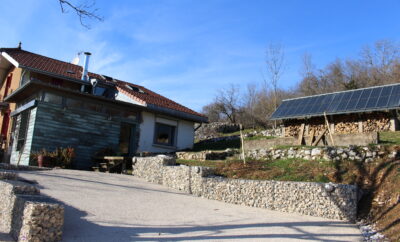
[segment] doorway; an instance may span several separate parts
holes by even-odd
[[[120,131],[119,146],[119,153],[123,156],[133,157],[136,152],[137,147],[136,140],[136,124],[122,122],[121,125]]]

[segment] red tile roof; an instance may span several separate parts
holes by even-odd
[[[18,62],[21,67],[27,67],[58,75],[62,77],[71,78],[80,80],[82,73],[82,66],[77,65],[33,53],[17,48],[1,48],[0,52],[5,52],[15,60]],[[186,113],[197,116],[204,117],[205,116],[175,102],[152,91],[142,86],[114,79],[115,82],[118,89],[135,100],[140,102],[140,100],[145,103]],[[88,75],[92,78],[103,79],[99,74],[89,72]],[[138,92],[131,89],[126,85],[129,85],[143,90],[143,92]]]

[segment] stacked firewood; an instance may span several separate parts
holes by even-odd
[[[335,129],[334,133],[339,134],[344,134],[359,133],[359,127],[358,122],[354,121],[352,122],[339,122],[335,123]]]
[[[373,112],[375,113],[361,114],[339,115],[333,116],[329,121],[330,125],[332,122],[334,125],[334,134],[352,134],[360,132],[359,126],[359,122],[363,123],[362,124],[362,132],[366,133],[373,132],[386,131],[390,130],[391,123],[390,120],[390,113],[380,112]],[[297,137],[300,132],[301,124],[304,122],[308,127],[308,132],[303,135],[307,136],[312,135],[314,129],[315,131],[314,136],[318,136],[327,128],[324,117],[316,117],[306,120],[292,120],[284,122],[285,128],[285,137]]]
[[[312,135],[314,131],[314,136],[318,136],[319,135],[326,129],[326,125],[324,124],[310,124],[309,127],[308,135]]]
[[[374,119],[368,119],[362,122],[363,126],[363,132],[368,132],[381,131],[386,131],[390,130],[390,120],[389,118],[381,117],[382,118]]]
[[[292,125],[285,127],[285,136],[288,137],[295,137],[299,135],[300,131],[301,125]]]

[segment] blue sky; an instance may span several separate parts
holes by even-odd
[[[97,0],[97,7],[105,22],[89,22],[92,27],[89,31],[81,26],[77,16],[71,11],[67,14],[62,14],[57,0],[0,0],[3,11],[0,17],[0,47],[14,47],[22,40],[23,49],[66,61],[71,61],[78,51],[91,51],[92,55],[89,70],[142,85],[198,111],[212,100],[217,90],[225,88],[231,83],[244,87],[248,84],[262,84],[262,74],[265,70],[265,51],[269,43],[281,42],[284,46],[286,53],[286,69],[279,84],[283,88],[293,87],[300,79],[301,57],[306,52],[312,55],[315,64],[319,69],[337,58],[356,58],[362,47],[381,39],[400,40],[400,1],[379,0],[374,1],[362,0],[309,1],[227,0],[161,0]]]

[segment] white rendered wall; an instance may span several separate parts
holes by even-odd
[[[171,117],[163,116],[158,120],[164,119],[168,119],[172,121],[166,124],[177,123],[175,131],[176,142],[176,146],[172,147],[164,146],[153,144],[156,119],[156,117],[160,117],[152,113],[146,112],[142,112],[142,117],[143,121],[140,125],[140,133],[139,144],[137,152],[152,152],[156,153],[167,152],[171,152],[176,150],[180,150],[193,147],[194,137],[194,123],[189,121],[179,120],[175,118]]]
[[[181,120],[178,123],[177,140],[177,144],[178,150],[181,150],[189,148],[189,149],[193,148],[194,138],[194,123],[189,121]]]

